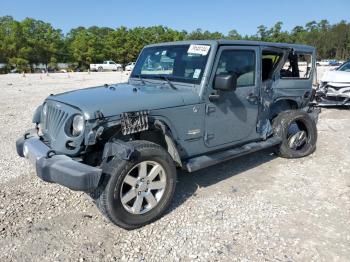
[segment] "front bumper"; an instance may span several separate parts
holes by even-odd
[[[341,106],[350,106],[350,98],[346,98],[334,97],[325,96],[318,100],[317,105],[320,106],[324,107]]]
[[[341,88],[338,90],[331,88],[326,89],[324,88],[317,90],[316,95],[316,97],[317,105],[322,106],[350,106],[350,87],[344,87],[346,88]]]
[[[66,155],[57,155],[43,142],[40,139],[33,131],[31,131],[16,141],[16,147],[18,155],[26,158],[35,166],[38,177],[47,182],[56,183],[77,191],[90,191],[98,187],[102,172],[101,169],[84,164],[74,160]]]

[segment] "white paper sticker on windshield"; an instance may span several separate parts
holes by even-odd
[[[210,46],[206,45],[190,45],[189,49],[188,49],[187,53],[194,54],[199,54],[205,56],[207,55],[210,49]]]
[[[195,69],[194,74],[193,72],[193,77],[194,79],[198,79],[200,75],[201,71],[201,69]]]

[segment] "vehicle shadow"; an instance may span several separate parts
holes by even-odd
[[[270,148],[257,152],[250,154],[201,170],[192,173],[188,173],[184,171],[178,170],[178,179],[175,192],[172,203],[167,213],[171,212],[184,203],[188,199],[192,196],[196,194],[196,191],[200,188],[211,186],[230,177],[237,175],[245,171],[256,167],[264,163],[266,163],[278,157],[273,153],[273,149]]]

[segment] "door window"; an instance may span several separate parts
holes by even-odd
[[[296,78],[307,79],[310,77],[312,65],[312,55],[310,54],[302,54],[293,53],[289,54],[288,58],[280,72],[281,78]]]
[[[221,54],[216,73],[216,75],[228,75],[234,73],[237,75],[237,87],[250,86],[254,86],[255,84],[255,52],[250,50],[224,50]]]

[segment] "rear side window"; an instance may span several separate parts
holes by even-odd
[[[312,55],[310,54],[291,53],[288,57],[288,58],[280,72],[281,78],[291,78],[304,79],[308,79],[310,76],[312,65]]]
[[[283,55],[283,53],[279,53],[275,51],[267,50],[262,52],[262,81],[265,81],[271,78],[273,72],[276,67],[280,61]]]
[[[216,75],[226,75],[234,73],[237,75],[237,87],[250,86],[255,86],[255,52],[251,50],[224,50],[221,54],[217,68]]]

